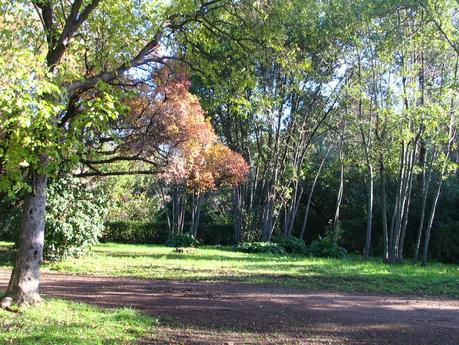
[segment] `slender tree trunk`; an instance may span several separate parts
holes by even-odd
[[[339,154],[340,164],[340,179],[338,192],[337,196],[335,213],[334,217],[333,228],[333,241],[336,245],[338,241],[339,232],[338,234],[339,223],[340,209],[343,193],[344,185],[344,149],[343,144],[344,146],[343,139],[344,134],[342,132],[340,142],[340,150]]]
[[[328,148],[326,153],[322,159],[317,172],[314,178],[309,194],[305,210],[305,213],[299,238],[303,239],[307,224],[310,207],[312,201],[312,197],[318,180],[323,167],[327,157],[331,149],[332,145],[331,144]]]
[[[173,234],[179,234],[183,233],[184,223],[185,217],[186,195],[184,190],[179,185],[175,184],[172,188],[172,224]]]
[[[186,196],[185,191],[181,190],[180,193],[181,191],[179,198],[179,208],[180,212],[179,217],[179,234],[182,234],[184,229],[185,219],[185,212],[186,200]]]
[[[263,216],[262,235],[261,241],[270,241],[272,236],[274,223],[274,206],[275,192],[274,188],[271,184],[267,187],[266,202],[264,206]]]
[[[369,162],[368,167],[368,174],[369,184],[367,212],[367,221],[366,240],[364,254],[364,258],[367,259],[369,258],[370,252],[372,232],[372,227],[373,205],[374,182],[373,167]]]
[[[370,151],[372,143],[372,113],[370,109],[368,124],[369,124],[368,137],[365,133],[364,127],[361,123],[360,130],[363,146],[367,168],[368,188],[367,213],[367,220],[366,239],[364,251],[364,258],[368,260],[370,253],[372,230],[373,206],[373,201],[374,179],[373,168],[370,155]],[[362,119],[364,118],[363,104],[362,97],[362,89],[360,89],[360,93],[358,105],[358,110],[359,118]],[[360,83],[362,83],[361,76],[361,57],[358,51],[358,78]]]
[[[409,213],[410,207],[411,198],[412,182],[412,170],[410,173],[408,192],[407,200],[405,204],[405,208],[404,215],[403,224],[400,237],[400,243],[398,251],[398,256],[397,261],[402,263],[403,259],[403,255],[404,243],[405,239]]]
[[[299,207],[304,188],[301,184],[297,183],[295,189],[295,194],[293,200],[292,199],[293,204],[291,205],[291,209],[288,215],[287,222],[288,226],[287,229],[286,236],[292,236],[294,224]]]
[[[402,142],[402,146],[400,158],[399,183],[393,217],[391,225],[389,253],[389,263],[396,263],[399,258],[399,249],[404,217],[408,195],[409,187],[409,180],[412,161],[412,156],[409,149],[409,144]]]
[[[422,237],[422,231],[424,226],[425,216],[426,207],[429,188],[432,175],[432,163],[436,156],[435,152],[432,156],[432,160],[429,165],[427,180],[426,181],[425,175],[425,171],[423,171],[422,192],[422,200],[421,213],[418,228],[417,236],[415,246],[414,256],[413,259],[415,263],[418,261],[419,251],[421,241]]]
[[[428,253],[431,231],[431,230],[433,222],[435,216],[436,208],[440,194],[443,180],[443,176],[444,170],[443,168],[440,178],[435,196],[433,201],[431,210],[428,222],[426,227],[423,252],[422,263],[423,266],[427,266],[428,258]]]
[[[441,191],[443,180],[444,175],[446,170],[452,145],[456,137],[456,128],[452,127],[455,126],[454,121],[453,110],[451,110],[451,115],[449,129],[449,140],[445,156],[439,178],[439,181],[436,193],[433,201],[429,218],[426,228],[425,233],[425,238],[424,243],[422,265],[427,266],[428,257],[428,253],[431,231],[438,201]],[[451,102],[451,108],[453,108],[453,102]],[[457,61],[456,63],[456,74],[457,72]]]
[[[262,241],[271,241],[272,233],[273,233],[274,219],[274,195],[270,193],[269,198],[267,204],[266,214],[266,218],[262,239]]]
[[[426,228],[425,234],[422,263],[423,266],[427,266],[429,245],[432,225],[435,215],[437,205],[441,190],[444,175],[446,170],[449,157],[451,153],[452,146],[456,138],[457,126],[454,109],[455,107],[455,97],[452,97],[450,104],[450,120],[448,132],[448,138],[449,138],[440,174],[440,178],[435,196],[433,201],[429,218]],[[454,81],[457,82],[457,76],[459,64],[459,55],[456,59],[454,74]]]
[[[196,218],[197,202],[196,192],[194,190],[192,193],[192,198],[191,213],[190,232],[190,233],[194,235],[194,230],[195,226],[194,226]]]
[[[199,227],[201,211],[202,201],[203,196],[200,194],[198,194],[196,198],[196,202],[197,204],[195,210],[195,214],[193,222],[193,226],[192,233],[195,237],[196,239],[197,235],[198,227]]]
[[[232,197],[233,208],[234,220],[234,240],[235,244],[237,244],[241,241],[242,229],[242,216],[241,193],[241,186],[237,186],[233,188]]]
[[[1,303],[1,307],[8,307],[14,302],[23,305],[33,304],[41,301],[39,293],[39,288],[40,266],[43,259],[44,234],[45,226],[45,215],[47,180],[47,176],[34,173],[32,175],[32,192],[27,194],[24,199],[21,222],[21,233],[19,241],[19,247],[16,256],[15,265],[10,280],[7,292]]]
[[[172,204],[172,218],[171,225],[172,223],[171,230],[171,234],[174,235],[177,233],[177,226],[178,222],[177,217],[177,192],[176,187],[174,184],[171,189],[171,194],[172,194],[171,198]]]
[[[380,164],[381,186],[381,195],[382,201],[381,210],[382,216],[383,238],[383,257],[384,255],[383,261],[387,262],[389,258],[388,249],[389,238],[388,236],[387,217],[387,213],[386,190],[386,179],[383,159],[381,157]]]

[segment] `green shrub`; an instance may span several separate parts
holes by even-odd
[[[312,242],[307,248],[307,253],[312,256],[319,257],[338,258],[344,258],[347,252],[346,249],[335,244],[333,242],[330,236],[324,236]]]
[[[166,246],[173,247],[195,247],[200,244],[199,243],[192,234],[188,233],[183,233],[185,234],[178,234],[170,236],[166,243]]]
[[[47,192],[46,220],[44,254],[45,260],[57,260],[67,257],[77,257],[85,254],[92,245],[96,243],[104,227],[104,220],[107,210],[105,196],[99,189],[87,184],[82,184],[81,180],[69,177],[63,177],[58,179],[51,180]],[[0,234],[2,240],[16,241],[20,228],[21,208],[19,204],[14,207],[6,204],[6,198],[0,208],[5,210],[0,224]]]
[[[273,238],[272,242],[276,243],[283,248],[288,253],[306,253],[307,249],[307,247],[304,241],[304,240],[292,236],[286,237],[279,236],[277,237],[273,237]]]
[[[104,195],[101,191],[87,184],[83,184],[80,180],[69,177],[65,177],[51,182],[48,188],[44,255],[46,260],[58,260],[67,257],[76,257],[87,253],[90,247],[98,242],[98,238],[102,232],[104,225],[104,219],[107,211],[106,202]]]
[[[167,224],[158,222],[136,221],[116,221],[114,222],[107,222],[101,238],[101,242],[112,242],[132,244],[163,244],[167,241],[169,233],[168,231]]]
[[[277,243],[269,242],[245,242],[239,244],[235,246],[235,250],[248,253],[264,253],[281,254],[285,254],[286,252],[284,248]]]

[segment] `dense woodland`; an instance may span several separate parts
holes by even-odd
[[[227,245],[260,242],[312,242],[368,257],[378,256],[390,265],[409,259],[426,265],[429,259],[459,262],[459,252],[458,97],[459,31],[457,2],[448,0],[376,1],[319,0],[259,1],[251,0],[167,1],[0,1],[0,178],[1,202],[0,238],[17,241],[18,254],[8,294],[12,299],[29,302],[38,297],[38,285],[22,283],[37,280],[43,249],[47,259],[83,254],[97,240],[142,243],[163,243],[187,232],[201,243]]]

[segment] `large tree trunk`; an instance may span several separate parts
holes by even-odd
[[[19,241],[19,247],[16,256],[15,265],[10,280],[7,292],[1,303],[2,307],[8,307],[14,302],[20,305],[34,304],[41,301],[39,293],[39,286],[40,266],[43,259],[44,234],[45,226],[45,213],[47,180],[47,176],[34,173],[32,177],[32,191],[25,196],[22,213],[21,226],[21,233]]]

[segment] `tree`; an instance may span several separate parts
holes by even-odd
[[[167,158],[163,172],[159,174],[159,178],[171,187],[172,211],[171,219],[167,214],[170,229],[173,234],[180,234],[184,229],[186,193],[191,190],[192,196],[191,227],[190,232],[196,236],[198,227],[203,194],[208,191],[227,186],[237,186],[243,182],[248,172],[249,167],[241,155],[233,151],[226,146],[217,142],[217,138],[209,121],[205,116],[197,98],[188,91],[189,83],[185,80],[169,83],[165,89],[159,88],[160,92],[164,94],[164,99],[159,106],[150,111],[161,116],[156,121],[161,124],[161,130],[156,131],[155,140],[164,136],[157,144],[157,152],[161,148]],[[165,195],[164,190],[160,194]]]
[[[217,132],[228,146],[242,153],[252,168],[246,183],[233,190],[233,198],[236,240],[249,237],[269,241],[274,231],[282,228],[286,236],[293,234],[306,182],[301,174],[314,142],[324,137],[328,119],[336,109],[338,95],[343,85],[339,71],[340,47],[330,43],[339,40],[346,41],[347,30],[338,31],[334,25],[336,12],[332,4],[313,1],[297,0],[285,1],[261,2],[244,8],[240,15],[245,26],[234,25],[224,17],[219,20],[227,22],[224,44],[208,32],[183,40],[187,56],[197,67],[195,78],[202,82],[197,90],[203,99],[203,104],[212,116]]]
[[[226,2],[222,1],[195,2],[186,0],[169,3],[145,1],[88,1],[76,0],[64,3],[51,0],[13,2],[1,1],[0,8],[2,17],[0,70],[1,74],[1,150],[0,154],[1,188],[13,194],[23,191],[23,212],[21,224],[21,235],[15,264],[6,296],[2,300],[2,306],[7,306],[14,302],[21,304],[31,304],[39,301],[39,269],[43,254],[44,226],[47,182],[50,175],[65,165],[70,169],[87,152],[87,148],[104,142],[105,134],[118,134],[119,128],[111,129],[112,122],[129,113],[126,104],[121,101],[128,91],[122,86],[143,72],[139,69],[134,74],[133,69],[141,67],[153,71],[161,64],[168,62],[165,50],[160,47],[163,40],[173,41],[175,32],[198,23],[198,19]],[[129,160],[146,160],[145,156],[131,154]],[[91,165],[89,158],[85,164]]]

